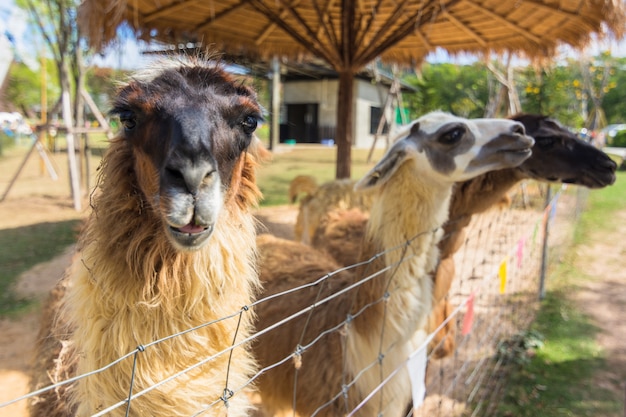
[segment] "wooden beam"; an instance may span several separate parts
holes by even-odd
[[[338,65],[338,58],[335,51],[330,51],[323,46],[315,36],[314,32],[303,22],[301,17],[282,0],[278,0],[279,3],[294,16],[301,25],[299,28],[303,29],[307,36],[300,32],[295,28],[285,22],[273,8],[267,6],[263,0],[248,0],[248,3],[261,14],[281,28],[297,42],[307,49],[313,54],[318,56],[330,63],[332,65]]]
[[[206,29],[215,22],[221,18],[237,10],[246,4],[247,2],[246,0],[242,0],[235,4],[230,7],[219,12],[215,14],[208,19],[205,20],[201,23],[195,26],[192,30],[195,32],[200,32]]]
[[[376,40],[385,38],[390,31],[393,33],[392,29],[397,22],[401,20],[405,13],[405,2],[398,2],[395,8],[391,14],[386,20],[380,29],[370,37],[373,41],[369,42],[363,51],[357,56],[367,55],[368,50],[376,48],[377,44]],[[358,39],[358,45],[365,45],[364,36],[367,34],[363,31]],[[358,60],[364,65],[370,61],[365,62]]]
[[[263,43],[267,38],[274,30],[277,26],[277,24],[271,21],[270,22],[267,26],[263,28],[257,37],[255,41],[255,45],[259,45]],[[287,12],[285,9],[282,9],[279,14],[279,18],[282,19],[286,16]],[[294,6],[295,6],[297,2],[293,2]]]
[[[439,1],[433,0],[427,0],[427,4],[416,11],[386,38],[373,47],[367,49],[358,56],[357,61],[367,63],[374,59],[386,50],[393,46],[420,27],[421,22],[426,22],[433,21],[436,16],[436,10],[445,9],[449,9],[461,0],[450,0],[446,3],[442,5]]]
[[[193,3],[197,3],[199,0],[184,0],[177,3],[173,3],[168,5],[148,14],[144,15],[143,22],[147,23],[160,18],[167,15],[183,10]]]
[[[531,40],[538,44],[541,44],[541,39],[533,34],[527,30],[517,25],[503,17],[488,9],[481,5],[477,4],[472,0],[464,0],[464,3],[468,4],[478,9],[483,13],[502,24],[526,37]]]
[[[460,29],[464,31],[471,37],[477,41],[482,47],[487,47],[487,42],[479,35],[451,14],[449,10],[444,11],[444,16],[452,23]]]
[[[427,39],[425,35],[422,33],[420,28],[417,28],[415,32],[416,35],[424,44],[427,50],[430,51],[434,49],[433,47]]]
[[[370,30],[373,22],[375,21],[383,1],[384,0],[378,0],[369,14],[369,18],[368,18],[364,28],[362,29],[361,34],[362,35],[357,38],[357,42],[363,42],[364,37]]]
[[[329,16],[330,16],[329,11],[335,2],[337,0],[326,0],[325,6],[323,10],[320,8],[317,0],[312,0],[318,16],[320,22],[320,26],[316,34],[316,37],[320,37],[324,32],[330,44],[334,45],[335,49],[339,50],[339,41]]]

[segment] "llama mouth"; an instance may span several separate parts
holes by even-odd
[[[185,234],[193,235],[194,234],[202,233],[210,228],[210,226],[205,227],[203,226],[196,225],[191,222],[190,223],[180,228],[177,228],[171,227],[174,231]]]
[[[171,226],[169,228],[169,233],[172,240],[177,247],[184,250],[194,250],[198,249],[204,245],[212,234],[214,228],[213,224],[206,226],[199,226],[191,223],[179,228]]]

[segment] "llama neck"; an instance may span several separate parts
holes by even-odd
[[[452,183],[423,180],[424,176],[409,172],[411,165],[405,164],[391,181],[385,185],[379,198],[374,202],[367,227],[366,242],[360,259],[365,261],[384,249],[399,248],[385,254],[375,268],[369,268],[370,273],[383,267],[391,268],[379,278],[370,281],[361,288],[357,302],[357,310],[378,300],[385,292],[389,292],[390,300],[383,306],[388,310],[382,315],[383,304],[379,303],[376,308],[368,308],[361,323],[368,328],[376,327],[376,321],[382,326],[382,319],[386,320],[385,337],[391,340],[408,337],[423,324],[426,314],[430,310],[432,281],[431,274],[434,270],[438,259],[437,243],[442,236],[441,225],[445,222],[452,188]],[[366,266],[359,271],[359,278],[369,274]]]
[[[480,213],[485,211],[495,204],[516,184],[524,178],[523,173],[516,168],[510,168],[494,171],[490,171],[484,174],[469,180],[456,184],[450,205],[449,216],[451,220]]]

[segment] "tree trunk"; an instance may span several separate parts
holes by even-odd
[[[339,79],[337,111],[337,121],[336,138],[337,146],[336,179],[351,178],[351,154],[353,138],[353,102],[354,80],[354,71],[350,69],[339,71]]]

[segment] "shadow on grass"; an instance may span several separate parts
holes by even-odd
[[[16,228],[0,230],[0,282],[0,316],[15,314],[26,308],[31,304],[32,300],[26,299],[15,293],[13,286],[21,274],[39,263],[50,260],[61,253],[69,245],[75,242],[81,222],[77,219],[57,222],[47,222]]]

